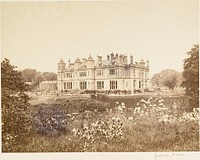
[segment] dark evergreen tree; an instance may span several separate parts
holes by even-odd
[[[17,151],[16,146],[22,144],[20,143],[24,143],[25,138],[29,133],[30,129],[29,112],[29,106],[30,106],[28,102],[29,98],[24,92],[26,87],[21,77],[21,72],[17,71],[15,66],[11,65],[9,60],[8,59],[4,59],[1,64],[1,83],[2,99],[1,103],[2,107],[2,151],[5,152],[12,152]]]
[[[194,45],[194,47],[188,52],[186,53],[190,56],[184,60],[184,70],[183,74],[184,80],[182,83],[182,86],[185,87],[186,94],[191,97],[190,103],[191,107],[199,107],[199,45]]]

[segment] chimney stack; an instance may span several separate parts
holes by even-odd
[[[131,55],[130,58],[130,64],[133,64],[133,55]]]

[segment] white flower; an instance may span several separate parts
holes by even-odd
[[[133,117],[128,117],[129,122],[130,121],[133,121]]]
[[[72,131],[74,133],[78,130],[75,128],[73,128]]]
[[[118,110],[122,110],[122,108],[119,104],[118,109]]]
[[[198,112],[199,108],[193,108],[193,112]]]
[[[146,103],[148,102],[143,99],[141,99],[140,102],[145,103]]]
[[[83,129],[83,130],[87,130],[88,128],[86,125]]]
[[[116,117],[112,117],[113,122],[115,119],[116,121]]]

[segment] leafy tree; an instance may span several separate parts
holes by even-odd
[[[153,85],[156,85],[158,87],[160,83],[160,75],[161,74],[157,73],[155,74],[154,74],[151,80]]]
[[[36,69],[26,69],[22,71],[22,77],[25,82],[30,82],[34,81],[35,77],[37,74],[37,73]]]
[[[176,71],[177,70],[169,69],[165,69],[167,70],[163,70],[160,74],[161,80],[162,85],[168,87],[168,88],[173,90],[177,85],[178,87],[178,80],[180,74],[182,74]]]
[[[194,47],[188,52],[186,53],[190,56],[184,60],[184,70],[183,74],[184,80],[182,83],[182,86],[185,87],[186,93],[187,95],[191,97],[191,103],[192,107],[198,107],[199,105],[199,45],[194,45]]]
[[[176,77],[172,77],[167,79],[162,83],[165,83],[163,84],[169,88],[169,89],[173,90],[177,83],[177,78]]]
[[[182,81],[182,75],[181,73],[176,71],[177,70],[170,69],[166,69],[164,70],[159,73],[154,74],[152,78],[152,84],[158,86],[156,87],[161,86],[159,87],[164,86],[165,86],[173,90],[176,86],[180,86],[180,85]]]
[[[26,69],[22,71],[22,77],[25,83],[26,82],[32,82],[32,83],[30,87],[30,89],[37,89],[38,86],[40,82],[45,81],[52,81],[57,79],[57,77],[56,73],[50,72],[52,73],[48,72],[44,72],[44,73],[38,71],[34,69]]]
[[[42,72],[43,79],[47,81],[53,81],[57,79],[57,74],[52,72],[51,73],[49,72],[44,72],[43,74]]]
[[[1,73],[2,105],[2,148],[3,152],[8,152],[17,151],[16,146],[22,144],[30,129],[29,114],[29,106],[30,106],[28,102],[29,98],[24,92],[25,90],[25,85],[23,81],[21,76],[21,72],[17,71],[15,66],[11,65],[9,60],[8,59],[4,59],[1,63]]]

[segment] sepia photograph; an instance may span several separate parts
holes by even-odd
[[[199,0],[133,0],[131,1],[6,1],[1,2],[1,149],[2,153],[50,153],[54,152],[65,153],[121,153],[118,158],[125,153],[153,153],[150,159],[163,160],[170,157],[184,159],[184,153],[190,152],[198,153],[200,149],[199,140]]]

